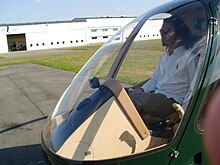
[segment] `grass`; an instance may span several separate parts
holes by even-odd
[[[16,60],[8,60],[3,57],[0,57],[0,66],[4,66],[20,64],[31,63],[47,66],[55,68],[62,70],[70,71],[74,72],[78,72],[81,68],[88,60],[94,53],[97,50],[101,47],[101,44],[95,44],[93,45],[81,46],[77,47],[63,48],[61,49],[74,50],[91,50],[87,52],[85,52],[77,53],[69,55],[62,55],[50,56],[40,57],[28,58]]]
[[[83,52],[83,53],[74,54],[70,55],[64,55],[50,56],[34,58],[17,60],[11,60],[9,61],[0,59],[0,66],[4,66],[20,64],[31,63],[47,66],[55,68],[62,70],[70,71],[74,72],[78,72],[81,68],[92,55],[95,52],[91,52],[87,53]]]
[[[116,78],[117,79],[124,83],[129,84],[135,84],[150,78],[156,68],[159,59],[163,53],[164,49],[161,45],[161,44],[160,40],[150,40],[146,41],[138,41],[134,42],[129,50],[119,71]]]
[[[0,66],[6,66],[19,64],[30,63],[31,63],[31,59],[19,60],[8,61],[2,60],[0,58]]]
[[[127,55],[123,64],[122,65],[116,78],[122,82],[132,84],[142,81],[150,77],[155,69],[157,65],[159,57],[160,57],[164,50],[161,45],[159,40],[153,40],[149,41],[138,41],[133,44]],[[28,59],[14,60],[8,61],[4,58],[0,58],[0,66],[14,65],[17,64],[32,63],[51,67],[56,68],[62,70],[71,71],[77,73],[81,68],[88,60],[92,56],[96,50],[100,48],[101,44],[93,44],[95,45],[81,46],[77,47],[65,48],[70,50],[89,50],[91,51],[82,52],[69,55],[61,55],[42,57],[37,57]],[[104,65],[102,70],[97,74],[102,75],[106,75],[106,73],[109,68],[113,60],[111,62],[109,61]],[[105,67],[109,66],[108,68]]]
[[[66,48],[62,48],[60,49],[71,50],[98,50],[102,44],[91,44],[89,45],[82,46],[72,47]]]
[[[70,55],[63,55],[53,56],[45,57],[34,59],[33,59],[29,62],[37,64],[51,67],[56,68],[62,70],[70,71],[75,72],[77,73],[81,68],[88,60],[92,55],[95,52],[88,52],[90,53],[85,52],[81,53]]]

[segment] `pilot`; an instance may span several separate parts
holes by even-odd
[[[162,45],[166,47],[164,54],[160,57],[159,63],[150,80],[146,82],[143,86],[134,88],[129,88],[129,95],[132,101],[142,117],[146,123],[150,119],[151,121],[153,116],[156,121],[166,120],[168,116],[176,112],[175,108],[173,108],[172,104],[175,103],[182,105],[186,94],[190,86],[190,82],[191,82],[194,76],[198,61],[198,56],[197,56],[189,51],[190,46],[189,41],[192,36],[190,30],[183,21],[179,18],[175,18],[171,17],[164,20],[162,26],[160,30],[161,38]]]

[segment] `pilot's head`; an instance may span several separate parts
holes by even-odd
[[[164,22],[161,29],[160,30],[162,45],[165,46],[169,47],[171,45],[175,43],[177,37],[176,34],[176,30],[172,22],[166,21],[164,21]]]
[[[182,20],[178,18],[174,18],[172,17],[164,20],[162,27],[160,30],[162,45],[168,47],[173,46],[171,45],[176,44],[177,46],[181,45],[185,45],[185,47],[187,43],[186,41],[190,35],[190,30]]]

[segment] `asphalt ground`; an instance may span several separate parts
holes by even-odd
[[[75,74],[71,72],[63,71],[48,67],[42,66],[35,64],[19,64],[21,65],[4,66],[0,68],[0,165],[42,165],[46,164],[43,157],[40,145],[41,132],[46,121],[47,116],[53,111],[60,97],[71,81]],[[5,58],[26,58],[26,56],[22,57],[18,52],[13,55],[5,55]],[[37,53],[42,57],[42,51]],[[48,56],[48,51],[44,56]],[[25,52],[19,52],[23,54]],[[4,56],[1,53],[0,56]],[[34,56],[33,54],[28,56]]]

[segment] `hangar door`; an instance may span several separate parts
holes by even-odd
[[[14,34],[10,35],[7,35],[8,48],[9,52],[12,51],[16,51],[27,50],[26,45],[26,41],[25,34]]]

